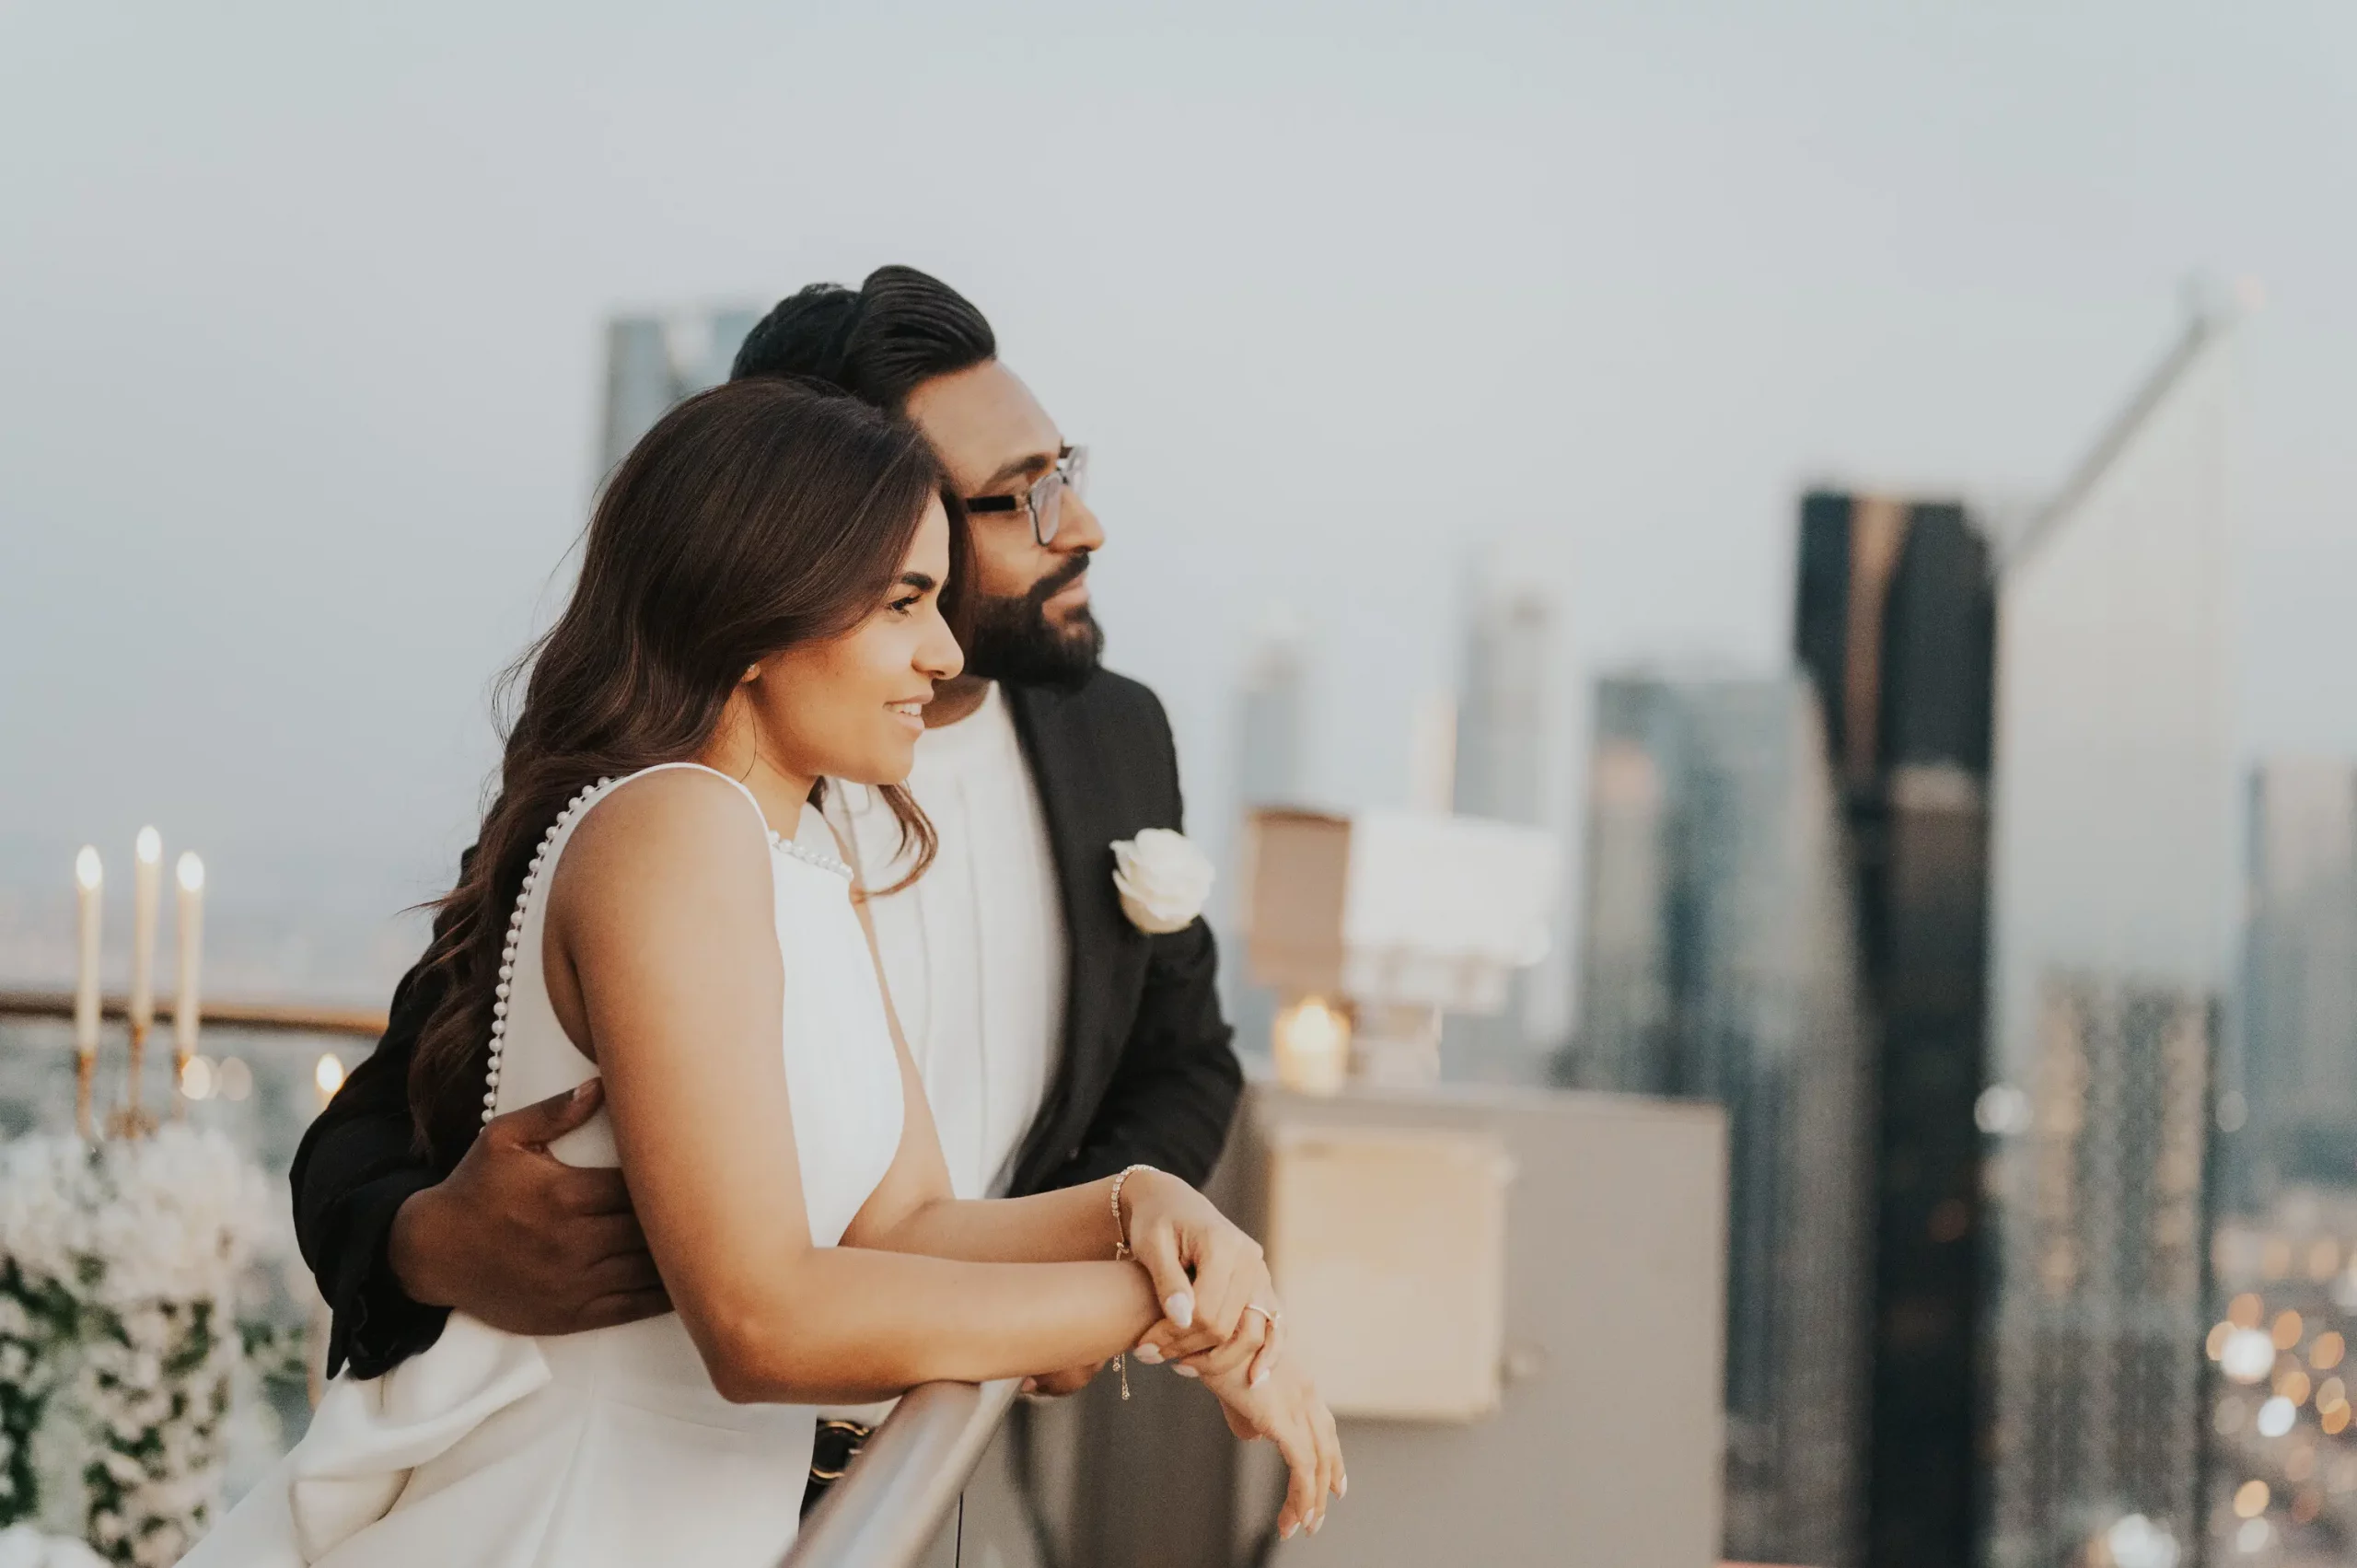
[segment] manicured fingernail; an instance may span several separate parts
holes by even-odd
[[[1165,1358],[1157,1346],[1151,1342],[1138,1344],[1133,1353],[1138,1360],[1149,1365],[1160,1365]]]
[[[1293,1537],[1298,1527],[1297,1523],[1286,1523],[1280,1531],[1280,1539],[1288,1540]]]
[[[1027,1394],[1036,1392],[1038,1386],[1036,1377],[1025,1377],[1020,1386],[1020,1391]]]
[[[1177,1376],[1191,1379],[1199,1377],[1199,1374],[1194,1368],[1182,1365],[1174,1365],[1172,1369]]]
[[[1249,1388],[1258,1388],[1267,1382],[1271,1374],[1266,1365],[1254,1369],[1249,1380]]]
[[[1176,1327],[1185,1330],[1193,1325],[1194,1300],[1190,1292],[1181,1291],[1174,1294],[1164,1301],[1166,1315]]]
[[[1312,1517],[1308,1528],[1311,1535],[1317,1534],[1322,1527],[1323,1516],[1322,1513]]]
[[[1335,1489],[1336,1496],[1341,1497],[1346,1497],[1348,1487],[1347,1476],[1345,1475],[1338,1480]]]
[[[593,1077],[583,1081],[572,1092],[571,1099],[577,1103],[587,1098],[599,1080]]]

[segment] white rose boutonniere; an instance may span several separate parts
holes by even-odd
[[[1115,842],[1112,846],[1116,863],[1113,880],[1124,912],[1135,926],[1150,935],[1175,933],[1190,925],[1202,912],[1215,875],[1208,858],[1180,832],[1163,829],[1145,829],[1133,839]]]

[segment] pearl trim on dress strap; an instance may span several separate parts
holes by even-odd
[[[495,1116],[514,973],[526,912],[550,851],[569,822],[597,796],[615,782],[610,775],[575,794],[544,834],[532,857],[511,914],[496,982],[482,1123],[486,1126]],[[837,857],[807,848],[770,829],[766,833],[772,847],[808,865],[851,880],[853,870]]]
[[[580,813],[592,797],[614,781],[608,776],[576,793],[543,835],[532,857],[511,913],[496,981],[482,1122],[486,1126],[495,1116],[515,967],[528,903],[552,844],[568,823]]]
[[[854,876],[852,868],[836,856],[806,847],[795,840],[787,839],[772,829],[767,833],[771,845],[792,857],[819,869],[830,872],[848,880]]]

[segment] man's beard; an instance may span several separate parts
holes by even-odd
[[[1020,597],[981,598],[975,604],[966,672],[993,680],[1077,688],[1097,669],[1105,639],[1087,605],[1080,605],[1060,627],[1050,622],[1046,602],[1082,575],[1088,567],[1088,553],[1081,551]]]

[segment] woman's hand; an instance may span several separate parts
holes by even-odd
[[[1340,1499],[1347,1493],[1347,1479],[1334,1420],[1305,1373],[1290,1365],[1268,1378],[1254,1379],[1234,1373],[1202,1379],[1221,1402],[1231,1430],[1242,1441],[1267,1439],[1276,1444],[1288,1467],[1290,1477],[1285,1501],[1279,1516],[1279,1539],[1288,1539],[1305,1524],[1313,1535],[1321,1527],[1329,1497]]]
[[[1152,1279],[1166,1317],[1141,1340],[1136,1354],[1144,1364],[1178,1363],[1173,1369],[1186,1376],[1222,1376],[1249,1367],[1248,1381],[1264,1380],[1277,1366],[1283,1341],[1282,1316],[1260,1247],[1190,1186],[1160,1171],[1142,1167],[1130,1175],[1120,1190],[1132,1252]]]

